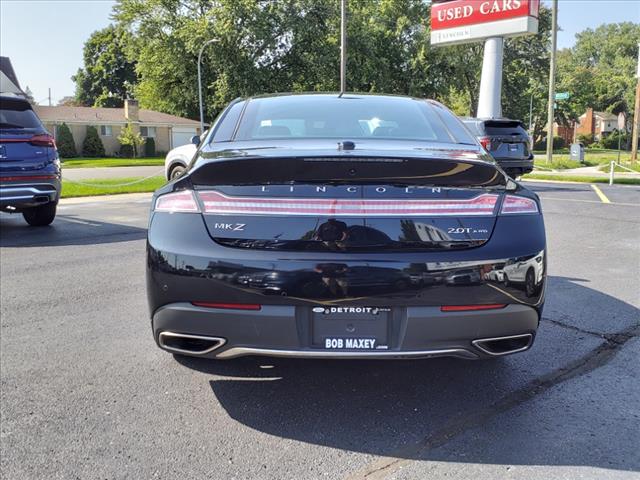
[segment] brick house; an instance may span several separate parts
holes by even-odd
[[[140,109],[137,100],[126,100],[124,108],[101,108],[66,106],[34,106],[35,110],[45,126],[57,138],[57,127],[63,123],[67,124],[73,135],[77,151],[81,152],[87,126],[95,126],[105,147],[105,151],[108,156],[116,155],[120,148],[118,137],[122,129],[130,122],[134,131],[139,131],[144,138],[154,138],[157,152],[166,152],[178,146],[189,143],[192,136],[200,134],[199,122],[176,116],[150,110]]]
[[[595,111],[590,107],[584,114],[579,117],[575,125],[575,135],[593,135],[595,141],[599,141],[604,137],[613,132],[617,127],[617,116],[613,114],[605,112],[599,112]]]

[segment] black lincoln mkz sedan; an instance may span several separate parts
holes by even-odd
[[[330,358],[412,358],[452,356],[468,359],[487,358],[527,350],[534,340],[543,305],[546,270],[545,232],[538,196],[509,178],[448,109],[434,101],[404,97],[345,94],[300,94],[239,99],[231,103],[218,118],[183,176],[159,189],[154,195],[148,235],[147,284],[154,339],[160,347],[172,353],[225,359],[248,355]],[[510,279],[517,273],[521,281],[506,281],[505,267]]]

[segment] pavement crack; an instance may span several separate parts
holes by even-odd
[[[523,387],[503,397],[496,402],[471,414],[459,416],[449,422],[443,427],[414,444],[399,450],[390,455],[373,462],[363,469],[348,476],[347,480],[381,480],[393,474],[413,461],[423,459],[428,451],[439,447],[467,431],[480,426],[498,415],[534,398],[559,384],[593,371],[608,363],[627,342],[640,334],[640,324],[616,333],[603,335],[591,332],[583,332],[603,337],[603,343],[585,355],[570,363],[547,374],[533,380]]]
[[[603,334],[599,332],[588,330],[569,324],[543,316],[541,321],[546,321],[555,325],[584,334],[595,336],[602,338],[606,340],[607,338],[607,334]]]

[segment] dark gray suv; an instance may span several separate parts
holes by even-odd
[[[483,146],[493,157],[501,167],[510,177],[514,178],[533,171],[534,159],[531,140],[522,121],[502,118],[496,119],[462,118],[462,120]]]

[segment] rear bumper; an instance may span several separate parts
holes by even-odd
[[[500,166],[503,170],[512,169],[520,169],[524,173],[532,171],[534,166],[534,157],[532,154],[529,158],[525,159],[519,159],[497,158],[495,160]]]
[[[59,179],[53,179],[43,183],[4,182],[0,184],[0,209],[10,211],[17,211],[58,201],[60,195],[61,183]]]
[[[197,307],[187,303],[174,303],[161,308],[152,316],[152,326],[155,340],[161,348],[171,352],[210,358],[227,359],[250,355],[310,358],[422,358],[442,356],[450,356],[468,359],[477,359],[527,350],[532,344],[539,322],[539,313],[531,307],[513,304],[497,310],[465,312],[441,312],[438,307],[399,307],[392,310],[389,320],[387,349],[381,350],[339,350],[325,349],[313,341],[314,322],[324,322],[328,320],[314,318],[309,307],[277,305],[265,305],[258,311],[237,311],[222,309]],[[198,352],[179,351],[165,344],[163,334],[184,334],[201,338],[213,338],[220,340],[211,348],[204,348]],[[505,338],[518,337],[520,342],[508,351],[490,351],[483,347],[482,341]],[[335,331],[335,336],[349,335],[345,332]]]

